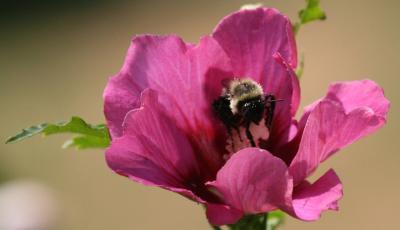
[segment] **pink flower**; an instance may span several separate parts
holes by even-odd
[[[121,71],[109,81],[104,93],[104,111],[113,141],[106,152],[106,160],[112,170],[142,184],[156,186],[178,193],[207,207],[207,217],[212,224],[219,225],[235,223],[245,214],[255,214],[280,209],[299,219],[310,221],[318,219],[322,211],[338,209],[337,201],[342,197],[342,184],[332,168],[312,184],[305,179],[314,172],[320,163],[342,148],[381,127],[385,122],[389,104],[380,86],[369,80],[336,83],[331,85],[326,96],[306,108],[300,120],[296,121],[294,117],[299,105],[300,91],[298,80],[293,71],[297,64],[296,46],[290,21],[275,9],[259,8],[254,10],[243,10],[227,16],[220,22],[211,35],[202,37],[198,45],[190,44],[175,36],[163,36],[143,35],[134,38]],[[224,87],[221,82],[234,79],[249,78],[260,85],[265,93],[271,94],[281,101],[277,102],[270,129],[253,127],[250,132],[265,131],[265,140],[252,148],[248,140],[238,140],[239,133],[230,134],[215,114],[212,107],[213,102],[220,97]]]

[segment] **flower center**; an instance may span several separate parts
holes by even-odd
[[[267,141],[269,137],[269,132],[268,128],[264,124],[264,120],[263,118],[259,124],[251,123],[249,129],[245,127],[240,126],[229,134],[226,145],[226,149],[229,153],[223,158],[228,159],[231,155],[240,150],[247,147],[260,147],[261,143]],[[250,133],[252,140],[248,137],[247,133]]]
[[[260,147],[260,143],[263,141],[267,141],[269,137],[275,103],[275,99],[273,95],[265,95],[261,85],[250,79],[244,78],[246,79],[236,79],[229,81],[227,85],[223,87],[221,95],[213,103],[213,108],[216,115],[219,119],[226,127],[229,138],[228,137],[226,148],[229,153],[227,157],[243,148],[250,147]]]

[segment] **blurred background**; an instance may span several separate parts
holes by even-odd
[[[136,34],[177,34],[190,42],[197,42],[201,35],[209,34],[221,18],[251,1],[225,0],[180,1],[76,0],[62,1],[0,0],[0,102],[2,106],[0,124],[0,140],[5,141],[8,136],[16,133],[22,128],[45,121],[52,122],[69,119],[70,115],[78,115],[93,123],[104,123],[102,111],[102,93],[108,78],[119,71],[132,36]],[[398,141],[400,96],[398,70],[400,63],[400,38],[399,19],[400,1],[392,0],[340,0],[332,1],[322,0],[322,6],[327,12],[328,20],[303,26],[297,38],[299,54],[305,54],[305,69],[301,81],[303,106],[324,95],[330,82],[371,78],[382,86],[391,102],[388,124],[374,135],[365,138],[338,153],[320,168],[316,175],[321,175],[326,169],[333,167],[344,182],[345,195],[340,203],[340,212],[326,212],[318,222],[306,223],[288,217],[282,230],[343,229],[398,229],[398,207],[400,203],[400,155],[394,143]],[[23,222],[22,213],[42,213],[27,221],[40,222],[38,230],[178,229],[209,229],[202,207],[173,193],[158,189],[139,185],[113,173],[105,164],[103,150],[77,151],[73,149],[62,150],[60,146],[67,137],[61,135],[45,138],[36,137],[17,144],[7,145],[0,143],[0,229],[6,230],[4,221],[11,209],[16,209],[13,222]],[[267,6],[278,8],[293,19],[297,19],[297,11],[304,6],[304,0],[271,0],[262,2]],[[13,198],[18,204],[7,205]]]

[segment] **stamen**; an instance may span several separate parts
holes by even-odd
[[[240,127],[231,133],[230,137],[227,139],[226,148],[226,149],[229,153],[224,156],[225,160],[229,159],[233,154],[240,150],[244,148],[251,147],[253,147],[248,138],[242,138],[242,136],[246,137],[246,127]],[[249,129],[254,140],[255,145],[254,147],[261,147],[260,146],[260,141],[267,141],[269,137],[269,132],[268,128],[264,125],[265,123],[265,119],[264,119],[259,122],[259,126],[254,123],[250,123],[250,125]]]

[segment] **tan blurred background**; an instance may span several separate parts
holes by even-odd
[[[0,140],[4,141],[10,135],[15,133],[21,128],[44,121],[54,122],[67,119],[72,115],[79,115],[93,123],[103,123],[102,106],[102,92],[109,76],[117,73],[121,66],[131,38],[134,34],[150,33],[157,34],[178,34],[188,41],[196,43],[201,35],[208,34],[222,17],[250,1],[219,0],[185,1],[44,1],[0,0],[0,85],[1,121]],[[397,150],[399,127],[399,90],[398,69],[400,65],[400,1],[394,0],[340,0],[332,1],[322,0],[322,5],[328,13],[328,21],[313,23],[302,28],[298,37],[299,54],[305,53],[305,70],[301,81],[303,106],[325,94],[329,82],[369,78],[375,80],[385,89],[387,97],[391,100],[391,109],[387,126],[374,135],[367,137],[343,150],[325,164],[317,173],[320,174],[329,167],[334,167],[344,183],[345,195],[340,203],[340,212],[326,212],[318,222],[307,223],[288,218],[283,229],[324,229],[328,230],[349,229],[400,229],[398,210],[400,203],[400,155]],[[0,179],[27,179],[39,182],[51,189],[59,204],[59,220],[57,229],[65,230],[154,229],[209,229],[202,207],[175,194],[160,189],[142,186],[112,173],[107,167],[101,150],[77,151],[73,149],[63,150],[59,147],[68,136],[53,136],[45,139],[38,137],[13,145],[0,144]],[[295,20],[297,10],[304,6],[304,0],[271,0],[263,2],[268,6],[277,8]]]

